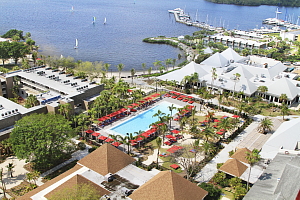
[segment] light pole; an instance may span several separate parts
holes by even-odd
[[[156,94],[157,92],[157,78],[155,78],[156,86]]]

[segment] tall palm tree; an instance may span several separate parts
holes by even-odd
[[[117,68],[119,72],[119,80],[121,76],[121,72],[125,66],[125,65],[121,63],[117,65]]]
[[[214,80],[216,80],[217,78],[216,68],[213,67],[211,71],[212,73],[212,77],[211,75],[212,81],[211,79],[211,84],[210,95],[212,92]]]
[[[200,144],[200,140],[198,139],[196,140],[192,143],[192,144],[194,151],[195,162],[194,160],[195,164],[196,163],[196,159],[198,151],[200,150],[199,146]]]
[[[248,174],[247,188],[247,192],[249,189],[249,182],[250,178],[251,170],[255,163],[257,163],[260,159],[259,150],[257,149],[253,149],[252,152],[246,152],[247,155],[246,158],[250,166],[249,175]]]
[[[159,67],[162,66],[162,61],[156,60],[157,61],[153,62],[153,64],[156,68],[157,71]]]
[[[234,79],[234,83],[235,81],[234,88],[233,95],[234,97],[236,84],[240,79],[241,75],[239,73],[235,73],[234,75],[233,73]]]
[[[288,115],[289,111],[288,113],[288,106],[287,105],[283,103],[281,107],[281,113],[283,117],[283,121],[284,120],[284,116],[287,115]]]
[[[157,167],[158,169],[158,160],[160,152],[160,149],[162,145],[162,141],[160,137],[157,137],[155,141],[156,144],[158,149],[157,156],[157,162],[156,160]]]
[[[26,106],[28,106],[28,108],[30,108],[36,106],[38,103],[37,97],[34,95],[30,94],[27,98],[25,102]]]
[[[13,168],[16,166],[12,163],[8,163],[8,165],[6,166],[8,170],[8,171],[10,174],[11,179],[13,176]]]
[[[173,105],[175,104],[171,104],[171,106],[168,106],[168,108],[170,112],[171,117],[173,117],[172,113],[174,109],[175,111],[177,108]],[[171,126],[171,121],[173,120],[170,120],[170,128]]]
[[[200,148],[202,152],[203,150],[205,157],[205,158],[210,155],[210,154],[216,150],[216,149],[213,143],[206,141],[204,142],[203,142]]]
[[[132,83],[133,85],[133,79],[136,72],[136,71],[133,67],[130,72],[131,72]]]
[[[70,112],[71,110],[71,105],[68,103],[64,104],[59,104],[58,108],[58,112],[62,115],[67,119],[69,119]]]
[[[172,64],[172,59],[170,58],[168,59],[166,59],[165,62],[166,68],[168,72],[169,69],[169,65]]]
[[[105,63],[104,66],[106,73],[107,74],[109,69],[111,65],[112,64]]]
[[[173,69],[174,70],[176,62],[176,61],[175,57],[172,61]]]
[[[146,67],[146,63],[142,63],[143,74],[145,74]]]
[[[227,130],[227,131],[231,129],[233,126],[232,122],[231,122],[230,118],[223,118],[219,124],[219,128],[222,129]],[[225,132],[223,135],[223,138],[225,138]]]
[[[273,125],[273,123],[271,119],[266,117],[267,118],[263,118],[260,122],[258,128],[257,126],[257,131],[261,133],[265,133],[266,131],[270,131],[272,129]]]
[[[190,82],[191,80],[192,84],[192,93],[194,93],[194,88],[195,84],[199,82],[199,74],[196,72],[194,72],[191,76]],[[198,90],[198,87],[197,88]]]

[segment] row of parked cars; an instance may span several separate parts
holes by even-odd
[[[296,62],[292,63],[290,61],[286,61],[284,62],[283,63],[283,64],[288,66],[292,65],[296,66],[300,66],[300,62]]]

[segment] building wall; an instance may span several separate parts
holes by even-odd
[[[92,96],[100,94],[100,92],[104,89],[104,85],[98,85],[98,86],[85,90],[84,92],[75,96],[71,97],[74,101],[75,106],[76,105],[80,103],[80,104],[84,105],[84,101],[83,100]]]

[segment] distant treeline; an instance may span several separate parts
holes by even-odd
[[[300,0],[205,0],[207,1],[215,3],[224,4],[229,4],[240,5],[251,6],[268,5],[278,6],[295,7],[300,7]]]

